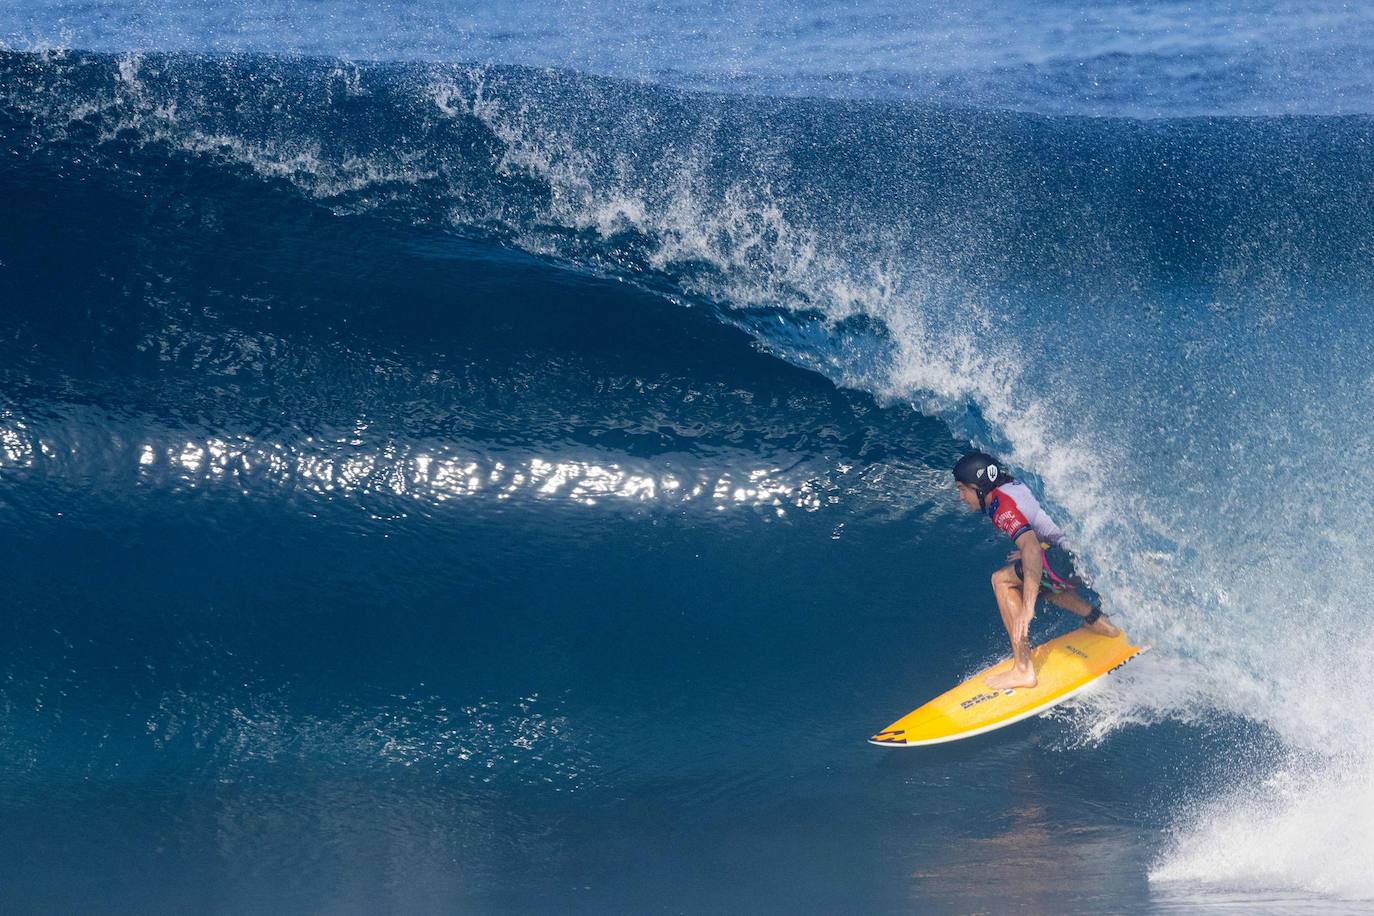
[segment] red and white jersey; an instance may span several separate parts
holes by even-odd
[[[1014,541],[1028,530],[1034,530],[1042,541],[1057,546],[1065,535],[1042,508],[1029,489],[1017,480],[995,488],[985,499],[986,511],[996,527]]]

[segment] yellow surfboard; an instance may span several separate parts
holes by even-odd
[[[951,690],[911,712],[868,740],[883,747],[911,747],[959,740],[998,729],[1043,712],[1067,700],[1145,650],[1130,644],[1124,633],[1116,637],[1106,637],[1081,628],[1032,649],[1032,662],[1038,678],[1037,687],[995,690],[984,685],[984,676],[1010,668],[1009,658],[973,676]]]

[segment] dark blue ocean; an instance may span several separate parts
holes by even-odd
[[[0,905],[4,913],[1374,913],[1373,491],[1374,419],[1374,14],[1361,4],[1307,2],[807,4],[11,0],[0,11]],[[1007,652],[989,581],[1009,545],[955,499],[948,468],[970,444],[1003,454],[1065,529],[1116,621],[1153,650],[1092,693],[1046,717],[941,749],[877,749],[867,736]],[[1043,640],[1073,623],[1051,608],[1031,631]]]

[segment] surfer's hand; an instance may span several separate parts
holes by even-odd
[[[1029,627],[1035,615],[1035,605],[1031,604],[1023,610],[1023,612],[1015,622],[1017,631],[1016,636],[1018,641],[1028,641]]]
[[[1021,555],[1020,549],[1013,549],[1007,556],[1007,562],[1013,562],[1020,559]]]

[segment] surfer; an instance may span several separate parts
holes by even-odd
[[[1008,564],[993,574],[991,581],[1002,619],[1012,644],[1013,664],[1009,670],[987,676],[984,683],[995,689],[1035,687],[1038,679],[1032,663],[1028,632],[1039,596],[1044,593],[1051,602],[1084,618],[1083,626],[1095,632],[1114,637],[1121,632],[1104,615],[1099,603],[1091,603],[1075,590],[1086,583],[1074,570],[1071,556],[1063,544],[1064,534],[1041,507],[1028,488],[1010,475],[994,457],[978,451],[965,454],[955,465],[953,471],[960,500],[972,510],[987,514],[997,528],[1011,538],[1017,548],[1008,555]]]

